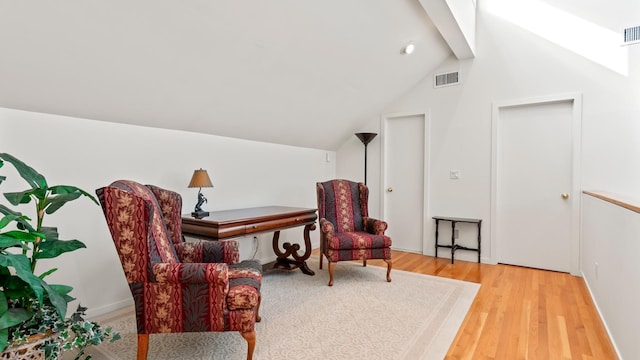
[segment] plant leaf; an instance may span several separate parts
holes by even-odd
[[[4,329],[0,329],[0,351],[4,351],[6,349],[8,342],[8,328]]]
[[[0,249],[5,249],[11,247],[20,247],[27,250],[30,248],[26,243],[31,243],[35,242],[37,238],[42,238],[43,240],[46,236],[42,233],[21,231],[17,230],[14,230],[3,233],[0,233]]]
[[[58,239],[59,234],[57,230],[57,227],[48,227],[42,226],[41,228],[41,232],[43,235],[42,237],[46,239]]]
[[[21,216],[10,214],[9,214],[1,218],[0,221],[0,229],[4,228],[5,227],[10,223],[13,221],[17,221],[20,217]]]
[[[5,198],[13,205],[26,204],[30,202],[31,198],[29,194],[29,191],[25,191],[21,192],[18,192],[4,193]]]
[[[67,240],[49,239],[49,238],[39,244],[39,252],[32,257],[39,259],[54,258],[64,253],[74,251],[81,248],[86,248],[85,244],[78,240]]]
[[[5,234],[0,234],[0,249],[4,249],[12,247],[20,247],[23,249],[27,250],[30,248],[26,245],[25,245],[23,241],[14,237],[8,236],[3,235]]]
[[[67,306],[67,302],[65,298],[61,294],[56,291],[56,288],[52,287],[43,281],[42,284],[47,293],[48,296],[51,303],[55,308],[60,318],[63,319],[66,317]]]
[[[37,238],[42,236],[43,234],[38,233],[34,233],[17,230],[13,230],[0,234],[4,237],[17,239],[26,242],[32,242],[36,240]]]
[[[36,232],[35,228],[33,228],[29,222],[29,220],[31,220],[28,216],[24,215],[21,213],[8,208],[4,205],[0,204],[0,213],[4,214],[8,216],[10,215],[18,217],[17,218],[13,219],[24,227],[22,228],[26,229],[31,232]]]
[[[60,187],[68,189],[72,189],[87,197],[97,205],[100,206],[100,204],[96,198],[96,197],[89,193],[79,188],[74,186],[64,185],[57,185],[50,188],[49,188],[54,194],[58,194],[58,188]]]
[[[39,200],[43,200],[47,197],[48,189],[46,188],[34,188],[36,189],[24,190],[26,191],[16,192],[4,193],[5,198],[14,205],[25,204],[29,203],[33,196]]]
[[[2,278],[1,276],[3,287],[3,292],[8,299],[34,298],[34,293],[30,286],[24,281],[18,277],[10,274],[3,273]],[[8,268],[4,268],[2,269],[8,270]]]
[[[9,308],[7,312],[0,316],[0,329],[5,329],[16,325],[21,323],[26,320],[27,320],[33,316],[33,313],[23,308]]]
[[[2,292],[0,292],[0,316],[4,315],[7,312],[8,308],[8,304],[7,299],[4,293]]]
[[[33,188],[47,188],[48,186],[46,180],[43,175],[40,174],[32,168],[20,160],[9,154],[5,153],[0,153],[0,159],[1,159],[10,163],[14,166],[22,178]]]
[[[62,296],[67,296],[73,289],[73,287],[67,285],[55,284],[49,284],[49,286],[59,294]]]
[[[52,214],[65,204],[70,201],[74,200],[78,198],[82,195],[89,197],[94,203],[99,204],[94,196],[77,187],[73,186],[63,185],[59,185],[49,188],[52,195],[49,196],[45,205],[47,215],[48,214]]]
[[[47,276],[58,270],[57,268],[53,268],[46,271],[39,275],[40,278],[43,279]]]
[[[39,302],[42,303],[44,291],[43,287],[44,281],[32,273],[29,259],[24,254],[14,254],[8,253],[6,254],[0,254],[0,266],[11,267],[15,268],[15,275],[27,283],[28,283],[31,288],[34,292]]]
[[[52,214],[60,208],[65,204],[70,201],[72,201],[80,197],[82,193],[76,192],[72,193],[69,193],[53,195],[50,195],[45,202],[45,210],[47,214]]]
[[[0,352],[4,351],[8,344],[9,332],[9,328],[13,326],[17,325],[29,319],[33,316],[33,313],[23,308],[13,308],[8,310],[0,316]]]

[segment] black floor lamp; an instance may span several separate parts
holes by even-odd
[[[367,146],[377,135],[377,133],[356,133],[355,135],[361,140],[365,147],[364,158],[364,183],[366,186],[367,182]]]

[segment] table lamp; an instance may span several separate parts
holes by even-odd
[[[210,212],[203,211],[201,207],[207,200],[202,193],[201,190],[202,187],[213,187],[211,180],[208,175],[207,171],[202,169],[195,170],[188,186],[190,188],[199,188],[198,195],[198,200],[195,206],[194,212],[190,213],[193,217],[200,218],[208,216]]]

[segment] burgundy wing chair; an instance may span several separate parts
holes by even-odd
[[[365,184],[341,179],[316,183],[320,231],[320,270],[323,265],[323,256],[327,257],[330,278],[328,285],[333,286],[333,272],[335,263],[339,261],[362,260],[365,267],[367,259],[383,259],[387,264],[387,282],[391,281],[390,274],[392,266],[390,247],[392,243],[390,237],[383,235],[388,225],[385,221],[370,218],[368,214],[368,188]]]
[[[185,242],[181,232],[181,218],[182,202],[180,194],[151,185],[145,186],[132,181],[121,180],[96,190],[135,304],[138,339],[137,360],[146,359],[150,334],[163,333],[226,331],[239,331],[248,344],[247,360],[252,359],[255,343],[255,322],[260,321],[258,311],[261,299],[260,288],[262,277],[261,265],[255,261],[239,261],[238,245],[236,240]]]

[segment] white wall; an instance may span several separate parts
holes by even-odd
[[[377,124],[356,132],[371,132],[379,134],[367,145],[367,185],[369,189],[369,216],[376,218],[380,216],[380,174],[381,170],[380,157],[381,141],[380,132]],[[343,144],[337,152],[337,162],[336,166],[337,178],[347,179],[353,181],[364,182],[364,162],[365,148],[362,142],[354,135]]]
[[[198,189],[186,188],[194,169],[202,168],[207,170],[215,186],[201,190],[209,201],[202,207],[209,211],[245,207],[275,205],[316,208],[315,182],[335,177],[335,152],[328,152],[332,161],[326,162],[326,151],[184,132],[140,127],[0,108],[0,151],[12,154],[34,168],[46,177],[50,185],[65,184],[77,186],[93,194],[96,189],[119,179],[130,179],[145,184],[153,184],[179,192],[183,198],[183,213],[191,212],[196,202]],[[47,224],[58,226],[62,239],[76,238],[86,243],[87,249],[64,255],[50,264],[60,269],[51,279],[74,287],[73,295],[89,308],[89,315],[98,315],[132,303],[132,299],[111,239],[101,208],[85,198],[68,204],[57,213],[45,218]],[[26,185],[9,164],[0,170],[7,178],[0,192],[25,190]],[[259,249],[256,258],[264,263],[275,259],[271,244],[271,234],[258,235]],[[279,242],[302,242],[302,228],[283,230]],[[253,253],[251,238],[241,239],[241,258],[249,258]],[[311,232],[313,245],[318,244],[318,230]],[[21,211],[26,214],[33,214],[32,208],[26,205]],[[49,264],[41,264],[42,269],[49,268]]]
[[[582,221],[583,237],[582,257],[583,265],[583,276],[619,354],[622,359],[640,359],[640,345],[637,328],[640,321],[640,312],[635,310],[640,302],[640,268],[637,264],[637,256],[640,252],[640,242],[638,238],[640,231],[640,214],[622,207],[588,195],[583,195],[583,217]],[[640,203],[636,201],[636,206]]]
[[[503,0],[484,0],[478,2],[476,52],[476,59],[458,61],[452,56],[433,72],[460,70],[461,85],[434,89],[431,75],[426,77],[408,94],[386,108],[383,114],[415,112],[431,113],[429,174],[430,198],[429,208],[431,214],[482,218],[483,259],[488,259],[494,251],[490,248],[491,122],[492,103],[501,101],[569,93],[581,93],[583,102],[582,137],[582,176],[580,180],[584,189],[601,189],[626,194],[640,193],[640,167],[631,165],[638,162],[640,155],[640,45],[625,47],[622,51],[627,52],[628,74],[623,75],[588,58],[531,32],[489,11],[492,7]],[[633,13],[639,25],[640,2],[632,0],[618,0],[613,2],[562,2],[563,11],[572,12],[591,23],[612,31],[633,25]],[[352,154],[356,149],[354,137],[338,150],[338,177],[351,175],[354,168],[362,168],[362,159]],[[379,137],[369,148],[369,165],[380,163]],[[374,118],[363,131],[380,132],[380,118]],[[461,180],[449,180],[449,169],[461,169]],[[475,252],[461,252],[455,257],[473,261]],[[370,166],[368,179],[380,178],[380,173]],[[433,235],[429,235],[426,249],[433,249]],[[425,230],[427,234],[433,234],[433,221],[426,221],[431,226]],[[378,191],[385,186],[374,182],[372,191]],[[575,38],[576,43],[583,41],[590,45],[590,39]],[[572,29],[558,28],[558,34]],[[542,16],[538,22],[548,27]],[[518,6],[533,1],[523,0]]]
[[[452,57],[433,72],[460,71],[462,85],[434,89],[431,76],[424,79],[408,94],[389,106],[381,116],[392,113],[429,112],[431,121],[429,169],[430,213],[483,219],[483,262],[496,250],[490,248],[491,162],[491,112],[493,102],[578,92],[582,95],[582,172],[580,180],[582,189],[604,190],[636,197],[640,192],[640,115],[640,44],[622,48],[615,44],[603,54],[619,56],[623,52],[627,66],[602,66],[598,57],[588,58],[590,49],[580,54],[521,27],[494,13],[496,5],[503,0],[480,0],[478,4],[476,51],[476,59],[458,61]],[[633,309],[640,299],[640,268],[637,264],[639,217],[593,198],[584,200],[584,214],[581,238],[581,269],[619,353],[626,359],[640,358],[637,337],[638,315]],[[552,2],[553,7],[562,6],[558,14],[572,14],[599,31],[618,32],[622,42],[621,28],[640,25],[640,2],[633,0],[619,0],[608,2],[572,1]],[[353,168],[360,167],[362,160],[353,153],[358,150],[351,139],[338,150],[337,176],[353,176]],[[370,164],[380,163],[380,147],[369,147]],[[529,18],[549,29],[549,16],[529,14]],[[380,132],[380,119],[371,119],[365,131]],[[448,179],[449,169],[461,169],[462,179],[453,181]],[[474,252],[459,252],[455,258],[474,261]],[[575,43],[593,44],[592,39],[573,34]],[[521,8],[525,3],[542,4],[546,2],[523,0],[514,5]],[[571,27],[566,24],[554,32],[572,31]],[[434,238],[430,235],[425,249],[432,249]],[[599,261],[599,279],[595,278],[594,264]],[[385,186],[375,179],[374,186],[377,192]],[[370,167],[369,178],[379,179],[374,169]],[[433,221],[426,221],[432,226],[425,231],[433,235]]]

